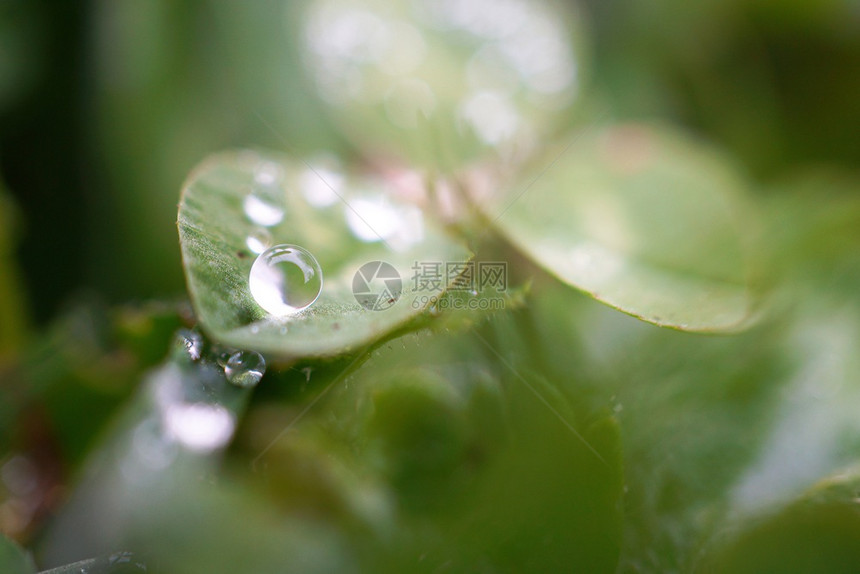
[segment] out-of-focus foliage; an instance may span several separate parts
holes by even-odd
[[[482,20],[463,8],[483,3],[438,2],[439,12],[398,31],[389,70],[336,34],[307,34],[342,4],[388,10],[421,2],[321,1],[253,3],[17,0],[0,7],[0,170],[15,203],[0,200],[0,530],[27,547],[41,568],[114,572],[475,572],[854,572],[858,561],[860,349],[860,145],[860,20],[855,2],[584,0],[556,22],[577,23],[566,43],[576,64],[575,98],[558,108],[530,96],[527,73],[512,83],[503,57],[473,42]],[[442,246],[465,258],[462,241],[486,260],[507,260],[511,279],[504,310],[444,312],[435,307],[367,327],[348,342],[323,337],[279,340],[280,332],[248,334],[241,344],[273,351],[278,358],[254,393],[228,386],[217,361],[227,338],[199,299],[224,293],[211,269],[203,287],[189,274],[196,319],[184,304],[108,302],[184,293],[174,211],[181,182],[205,155],[227,147],[276,148],[290,156],[377,173],[419,195],[426,215],[454,224]],[[540,246],[541,236],[615,241],[629,231],[626,244],[650,269],[683,268],[707,279],[753,280],[759,322],[742,333],[709,337],[659,328],[610,309],[564,283],[598,294],[625,311],[678,327],[695,321],[648,308],[640,275],[614,284],[620,295],[563,272],[564,256]],[[225,277],[242,278],[253,258],[237,189],[224,209],[196,191],[179,219],[189,229],[218,233]],[[297,219],[285,208],[284,226],[271,229],[287,242],[308,243],[345,286],[354,269],[337,266],[356,254],[390,257],[353,234],[327,236],[329,218]],[[610,156],[588,135],[564,152],[566,130],[625,124],[628,119],[676,131],[653,171],[642,170],[642,149],[633,144]],[[669,280],[658,293],[673,310],[700,318],[704,330],[744,318],[749,301],[724,316],[682,299]],[[211,338],[197,361],[171,337],[197,319]],[[509,185],[510,211],[471,193],[488,173]],[[0,571],[34,572],[26,554],[0,538]],[[407,69],[417,29],[426,35],[430,69]],[[713,193],[694,203],[691,193],[712,188],[748,195],[724,211]],[[323,46],[350,65],[335,70],[306,69]],[[357,71],[369,98],[339,105]],[[735,179],[694,140],[705,140],[742,173]],[[419,177],[404,177],[403,162],[433,168]],[[215,188],[240,176],[220,163]],[[486,297],[459,291],[447,296],[468,302]],[[345,287],[332,301],[355,306]],[[333,77],[344,93],[321,92]],[[435,89],[432,111],[421,81]],[[513,129],[515,116],[536,131]],[[222,260],[198,252],[200,265]]]
[[[718,156],[669,130],[643,125],[621,125],[592,133],[588,130],[572,133],[569,145],[541,155],[535,167],[516,178],[507,193],[499,194],[493,189],[483,190],[486,216],[514,245],[562,280],[619,309],[656,324],[695,331],[716,331],[741,328],[754,312],[754,293],[750,283],[752,258],[747,237],[751,220],[742,196],[745,184]]]
[[[15,543],[4,536],[0,534],[0,568],[4,573],[13,574],[31,574],[36,572],[35,568],[29,555]]]

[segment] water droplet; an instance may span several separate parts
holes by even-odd
[[[179,348],[184,349],[190,359],[193,361],[199,360],[202,354],[204,343],[202,336],[198,333],[187,329],[182,329],[177,332],[176,339],[176,343]]]
[[[303,248],[294,245],[282,244],[272,247],[258,256],[251,269],[249,279],[249,285],[252,296],[261,307],[272,315],[281,316],[293,314],[314,304],[322,289],[323,277],[320,265],[312,254]]]
[[[267,227],[276,225],[282,221],[284,216],[284,211],[274,204],[262,198],[254,193],[252,193],[244,197],[243,204],[243,208],[248,218],[255,223]]]
[[[217,364],[223,368],[225,367],[229,359],[229,358],[238,350],[220,347],[215,351],[215,357]]]
[[[245,243],[249,250],[256,254],[262,253],[272,245],[272,237],[268,230],[262,228],[258,228],[250,233],[246,238]]]
[[[258,353],[251,351],[237,351],[230,356],[224,366],[225,374],[229,382],[237,386],[249,388],[257,385],[265,373],[266,367],[265,359]]]
[[[306,378],[306,382],[309,382],[313,371],[313,367],[305,367],[301,369],[301,371],[305,376]]]

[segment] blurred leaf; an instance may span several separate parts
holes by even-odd
[[[621,470],[618,429],[611,417],[596,414],[586,419],[553,385],[531,372],[514,373],[498,362],[478,338],[468,333],[452,336],[431,335],[421,332],[384,345],[359,369],[340,382],[330,395],[307,416],[281,433],[262,459],[266,486],[289,513],[323,517],[349,531],[364,572],[492,571],[497,572],[554,571],[614,572],[621,543]],[[548,399],[550,407],[532,393]]]
[[[231,386],[214,360],[215,349],[204,349],[202,358],[193,360],[182,338],[178,338],[170,361],[150,374],[135,401],[123,415],[104,447],[96,451],[73,496],[50,530],[43,549],[44,561],[56,564],[126,548],[141,552],[148,562],[167,572],[210,573],[258,572],[275,574],[286,571],[316,572],[353,571],[337,537],[328,525],[282,518],[253,493],[234,483],[220,484],[215,476],[219,455],[229,442],[250,391]]]
[[[860,259],[856,256],[860,248],[860,176],[854,171],[829,168],[811,168],[807,167],[794,170],[769,187],[769,193],[762,201],[768,217],[767,235],[775,273],[791,297],[821,296],[845,298],[856,301],[860,282]]]
[[[860,343],[860,314],[856,305],[820,292],[818,299],[805,296],[776,320],[731,337],[704,337],[652,327],[587,301],[562,308],[557,290],[545,291],[528,306],[538,320],[534,339],[554,368],[580,373],[571,390],[598,405],[607,403],[620,422],[625,466],[625,540],[622,562],[623,571],[693,571],[703,549],[719,544],[724,531],[745,530],[754,520],[779,513],[820,480],[860,461],[860,426],[857,422],[859,366],[855,350]],[[828,560],[821,558],[821,568],[807,571],[827,571]],[[759,568],[760,572],[783,571],[778,568]]]
[[[689,572],[702,542],[719,524],[734,484],[756,458],[758,449],[765,443],[783,381],[791,374],[792,364],[780,344],[787,323],[763,323],[748,331],[734,336],[709,337],[657,327],[618,312],[545,276],[537,276],[526,306],[507,323],[497,320],[492,323],[502,355],[517,368],[535,368],[557,382],[559,391],[576,400],[582,412],[610,412],[619,423],[624,477],[623,515],[624,531],[619,572]]]
[[[741,329],[751,318],[755,303],[748,276],[746,235],[749,222],[739,196],[744,184],[712,151],[670,131],[642,125],[627,125],[593,133],[587,131],[575,134],[569,146],[544,157],[535,169],[499,198],[482,202],[487,217],[514,245],[562,280],[623,311],[655,324],[693,331],[721,331]],[[478,190],[479,200],[495,190]]]
[[[5,574],[35,574],[36,570],[31,558],[26,552],[15,543],[0,533],[0,570]]]
[[[303,24],[298,36],[303,43],[306,69],[338,125],[363,154],[397,158],[403,162],[442,171],[452,171],[477,158],[495,155],[511,158],[529,151],[568,122],[584,83],[583,30],[573,4],[546,0],[497,4],[487,3],[425,2],[409,0],[381,3],[370,0],[309,0],[295,16]]]
[[[114,424],[103,446],[92,455],[80,486],[53,527],[47,546],[51,562],[65,562],[95,555],[107,554],[117,549],[127,535],[128,523],[153,501],[140,493],[149,488],[152,494],[165,489],[184,472],[199,473],[213,467],[215,456],[228,444],[249,392],[229,384],[222,369],[209,358],[193,361],[180,334],[166,363],[149,374],[136,396]],[[86,527],[81,526],[81,516],[87,516]]]
[[[738,574],[767,572],[794,573],[823,572],[831,574],[856,572],[860,559],[860,479],[855,468],[823,479],[794,502],[776,511],[752,518],[735,519],[732,527],[723,531],[696,568],[696,572],[713,574],[722,573]]]
[[[333,355],[373,342],[417,316],[447,284],[447,278],[436,284],[417,284],[411,280],[416,262],[457,262],[466,261],[469,252],[430,227],[418,207],[397,204],[397,194],[405,191],[389,183],[367,179],[351,181],[335,172],[248,152],[217,154],[195,170],[185,187],[179,210],[179,230],[190,294],[202,328],[220,343],[289,357]],[[310,251],[321,265],[323,276],[322,291],[318,300],[305,310],[286,317],[271,316],[256,303],[249,290],[249,274],[257,251],[275,244],[296,244]],[[352,292],[354,276],[362,265],[376,261],[387,262],[396,269],[402,282],[402,295],[388,309],[373,311],[365,310]],[[263,222],[254,211],[261,201],[275,219]],[[268,170],[277,180],[267,188],[254,179]],[[327,206],[318,206],[322,196]]]

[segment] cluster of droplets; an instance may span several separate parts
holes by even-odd
[[[242,208],[246,217],[253,226],[246,236],[245,245],[253,254],[260,254],[272,245],[273,240],[270,228],[281,223],[284,218],[283,201],[282,170],[276,163],[260,161],[253,153],[249,153],[248,160],[253,163],[253,178],[242,201]]]
[[[217,363],[223,370],[227,381],[234,385],[245,388],[251,388],[256,386],[265,374],[266,364],[264,357],[257,352],[217,348],[213,352]],[[200,333],[187,329],[181,329],[176,336],[176,346],[187,354],[188,359],[194,362],[200,361],[204,355],[204,341]]]
[[[320,263],[312,253],[302,246],[276,241],[272,235],[284,231],[285,210],[324,210],[339,207],[347,230],[356,239],[363,243],[381,243],[391,250],[403,252],[425,239],[425,225],[422,210],[411,201],[421,200],[425,183],[415,172],[405,171],[365,180],[358,187],[353,182],[347,200],[338,191],[347,188],[346,179],[335,159],[322,157],[302,166],[281,164],[249,151],[241,159],[252,181],[242,201],[245,216],[251,225],[245,237],[245,247],[256,256],[248,275],[249,292],[257,305],[273,318],[283,320],[282,333],[288,331],[287,320],[315,303],[322,292],[323,272]],[[252,333],[259,332],[260,325],[255,323],[249,326]],[[291,195],[287,192],[294,188],[300,193]]]
[[[315,257],[307,250],[299,246],[275,242],[272,230],[283,222],[287,203],[286,174],[283,167],[279,163],[261,158],[257,153],[248,151],[243,158],[253,177],[242,200],[243,211],[251,227],[245,236],[245,247],[257,257],[252,265],[249,276],[249,287],[251,294],[259,306],[272,315],[280,317],[291,315],[313,304],[322,289],[322,271]],[[339,173],[330,169],[308,165],[299,183],[302,193],[309,204],[318,207],[330,205],[337,199],[337,194],[325,178],[331,179],[335,184],[340,184]]]
[[[401,0],[387,5],[367,0],[320,0],[311,4],[304,33],[309,67],[324,100],[353,114],[361,107],[381,108],[391,125],[407,130],[419,128],[425,120],[440,116],[444,120],[452,119],[462,133],[471,131],[487,146],[497,147],[516,139],[528,141],[536,136],[536,122],[544,111],[566,107],[577,92],[577,69],[573,46],[563,17],[549,3],[524,0]]]

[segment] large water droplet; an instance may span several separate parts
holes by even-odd
[[[225,374],[229,382],[237,386],[250,388],[256,386],[264,375],[266,368],[265,359],[258,353],[251,351],[237,351],[229,357],[224,366]]]
[[[274,316],[283,316],[293,314],[312,305],[322,291],[323,279],[322,270],[314,256],[303,248],[295,245],[281,244],[272,247],[261,254],[252,265],[249,278],[250,293],[261,307]]]

